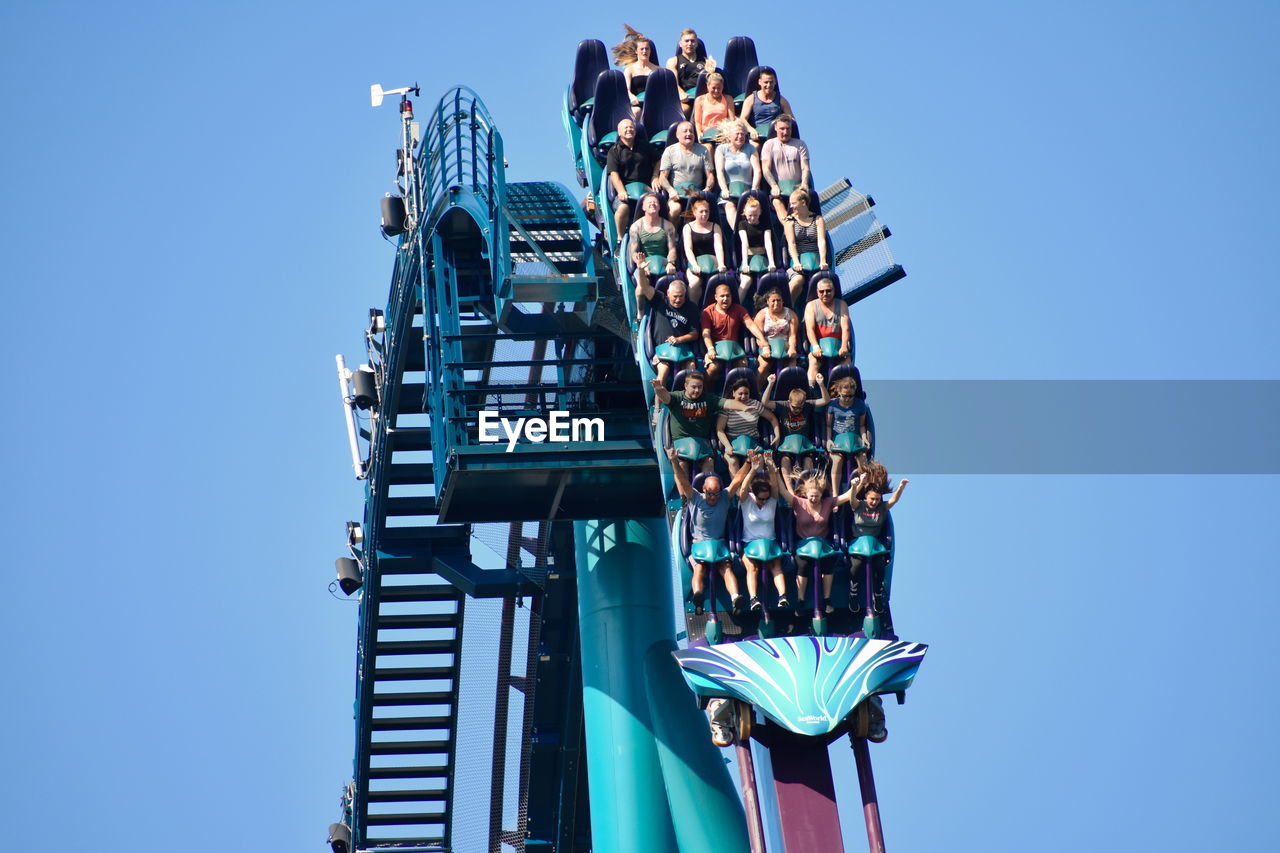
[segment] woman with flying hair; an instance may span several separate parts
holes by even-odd
[[[624,25],[628,35],[612,49],[615,64],[623,67],[624,75],[629,94],[634,118],[639,121],[642,102],[649,75],[661,68],[653,61],[656,54],[656,47],[652,41],[628,25]]]

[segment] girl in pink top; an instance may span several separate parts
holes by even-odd
[[[734,103],[724,92],[724,77],[718,72],[714,72],[707,76],[707,93],[698,97],[694,102],[692,116],[699,139],[704,143],[714,143],[718,136],[718,125],[733,116]]]

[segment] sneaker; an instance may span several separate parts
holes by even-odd
[[[732,611],[734,615],[739,615],[742,613],[747,601],[745,596],[739,594],[732,599]]]
[[[826,614],[830,614],[834,612],[834,608],[831,604],[829,599],[822,599],[822,611]]]
[[[778,597],[777,608],[780,610],[786,610],[791,608],[791,605],[786,595],[782,595]]]
[[[692,593],[692,600],[695,609],[694,611],[696,615],[701,615],[704,613],[705,591],[700,591]]]
[[[757,596],[750,597],[749,610],[753,612],[758,612],[762,610],[762,605],[760,600]]]
[[[709,714],[713,744],[719,747],[726,747],[732,745],[736,740],[733,722],[733,707],[726,699],[716,698],[709,701],[707,710]]]

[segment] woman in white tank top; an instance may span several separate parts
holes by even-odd
[[[767,566],[777,593],[777,609],[788,609],[790,605],[786,593],[786,579],[781,567],[782,552],[776,539],[775,522],[779,499],[782,493],[778,470],[770,454],[752,451],[747,457],[752,473],[743,479],[737,495],[743,527],[743,548],[742,561],[745,569],[750,611],[759,612],[762,608],[759,592],[759,583],[762,564]]]

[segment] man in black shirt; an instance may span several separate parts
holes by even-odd
[[[687,299],[687,286],[683,280],[672,281],[665,293],[655,290],[646,277],[638,278],[637,294],[649,301],[651,308],[650,321],[655,348],[654,363],[657,377],[665,387],[673,362],[680,370],[695,366],[695,353],[692,347],[701,335],[701,314]]]
[[[631,202],[633,194],[636,199],[650,188],[657,176],[659,161],[647,145],[636,143],[637,130],[635,122],[630,118],[623,118],[617,126],[618,142],[610,148],[606,163],[607,179],[615,192],[614,215],[619,240],[626,231],[632,216]],[[627,187],[631,184],[640,184],[644,189],[629,194]]]

